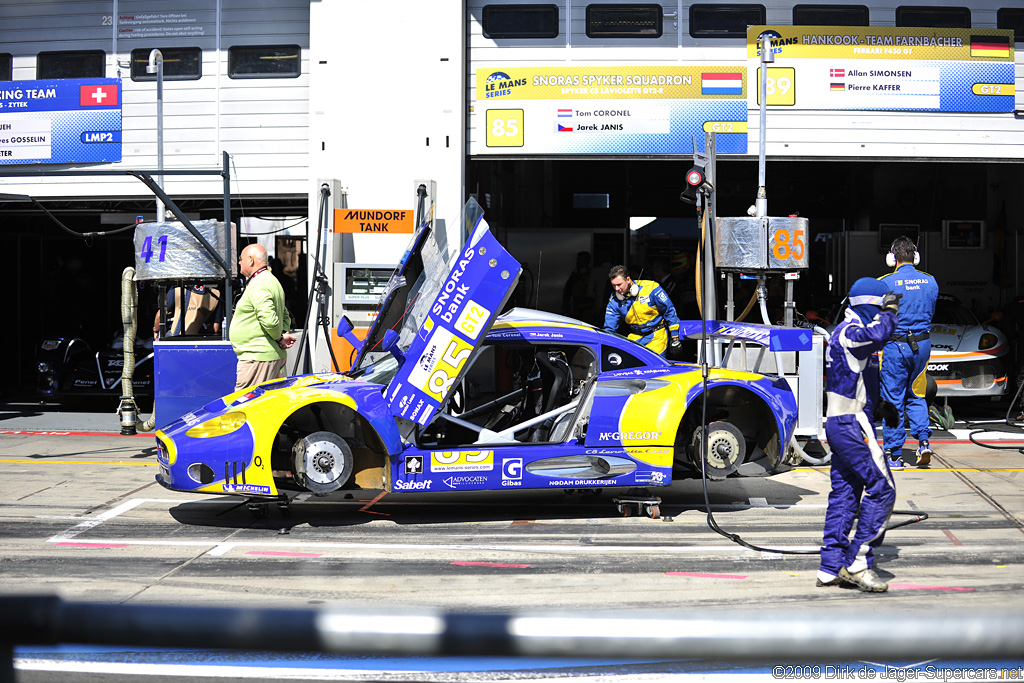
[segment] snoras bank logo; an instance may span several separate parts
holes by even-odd
[[[495,71],[485,79],[485,84],[486,98],[490,98],[511,95],[513,87],[526,85],[528,79],[524,78],[514,79],[506,73],[501,71]]]

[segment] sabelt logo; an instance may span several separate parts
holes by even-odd
[[[432,485],[432,480],[414,481],[407,482],[405,481],[398,480],[394,482],[394,491],[419,491],[430,490]]]

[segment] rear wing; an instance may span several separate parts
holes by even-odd
[[[753,371],[758,373],[765,352],[773,352],[808,351],[812,349],[813,330],[803,328],[793,328],[761,324],[730,321],[710,320],[706,322],[706,334],[713,343],[712,358],[721,358],[720,362],[712,363],[722,367],[729,367],[730,355],[737,344],[743,349],[745,358],[747,344],[753,344],[759,346],[758,352],[753,364]],[[679,333],[681,338],[701,340],[705,330],[703,321],[688,320],[679,322]]]

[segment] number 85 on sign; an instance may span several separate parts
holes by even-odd
[[[524,147],[524,109],[488,109],[486,113],[486,147]]]

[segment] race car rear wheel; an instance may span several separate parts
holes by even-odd
[[[735,472],[744,461],[746,454],[746,442],[740,429],[730,423],[722,421],[711,422],[707,427],[707,452],[705,460],[706,476],[711,479],[722,479]],[[702,430],[698,428],[694,433],[693,442],[693,459],[696,468],[700,470],[700,442]]]
[[[297,441],[292,448],[293,462],[293,472],[298,483],[316,494],[326,494],[339,489],[347,482],[353,472],[353,456],[350,448],[343,438],[332,432],[320,431],[308,435]]]

